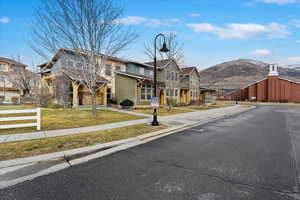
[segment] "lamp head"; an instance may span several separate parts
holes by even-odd
[[[169,52],[169,49],[167,47],[166,43],[164,41],[162,48],[159,50],[162,52],[166,52],[164,53]]]

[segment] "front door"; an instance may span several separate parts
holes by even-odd
[[[160,106],[163,106],[164,104],[164,97],[165,99],[164,95],[164,91],[162,90],[160,90],[160,98],[159,96],[160,100],[159,98],[160,103],[159,101]]]

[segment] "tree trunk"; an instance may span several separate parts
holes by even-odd
[[[96,93],[94,90],[92,93],[92,116],[95,117],[96,117]]]

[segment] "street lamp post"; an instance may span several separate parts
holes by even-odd
[[[157,66],[156,49],[156,44],[158,37],[163,37],[164,40],[162,48],[161,47],[160,52],[169,52],[169,49],[167,48],[165,36],[164,34],[157,34],[154,41],[154,92],[153,99],[157,99]],[[151,124],[153,126],[159,126],[159,123],[157,119],[157,110],[155,106],[154,107],[153,116],[153,120]]]

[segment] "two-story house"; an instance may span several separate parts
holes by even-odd
[[[19,102],[20,98],[20,95],[23,93],[18,88],[14,87],[14,86],[10,81],[9,76],[12,76],[18,72],[18,70],[24,70],[26,69],[26,65],[22,63],[16,61],[12,59],[4,58],[0,57],[0,91],[1,101],[0,103],[12,103],[12,98],[17,98]]]
[[[141,63],[134,61],[127,61],[126,72],[120,71],[116,72],[116,99],[118,103],[122,102],[123,100],[128,99],[133,102],[135,107],[146,107],[150,106],[151,100],[154,94],[153,81],[153,66],[151,65]],[[158,85],[158,94],[162,90],[164,90],[164,84],[159,82]],[[165,100],[164,96],[162,99]]]
[[[160,90],[158,96],[159,98],[160,96],[160,104],[163,105],[169,105],[167,104],[175,105],[179,103],[180,97],[179,99],[180,89],[180,68],[177,63],[174,59],[167,59],[163,60],[157,61],[157,80],[162,83],[163,83],[165,87],[164,90]],[[155,64],[152,62],[148,63],[146,63],[153,66]]]
[[[81,69],[82,64],[82,57],[81,53],[86,53],[82,50],[66,49],[60,49],[53,57],[49,62],[39,65],[42,76],[42,80],[45,86],[53,97],[53,102],[66,106],[71,106],[75,108],[79,106],[87,106],[92,104],[91,95],[88,90],[84,85],[80,83],[80,80],[72,79],[65,77],[63,72],[63,68],[75,68]],[[110,56],[105,56],[105,65],[102,69],[98,78],[97,83],[103,85],[96,95],[96,105],[107,105],[107,101],[115,95],[115,72],[120,71],[126,71],[126,61],[122,59]],[[99,56],[103,54],[99,54]]]
[[[181,87],[180,94],[180,103],[183,104],[194,104],[199,103],[200,97],[200,93],[199,89],[200,85],[200,76],[198,71],[196,67],[188,67],[186,68],[182,68],[180,74],[180,89]]]

